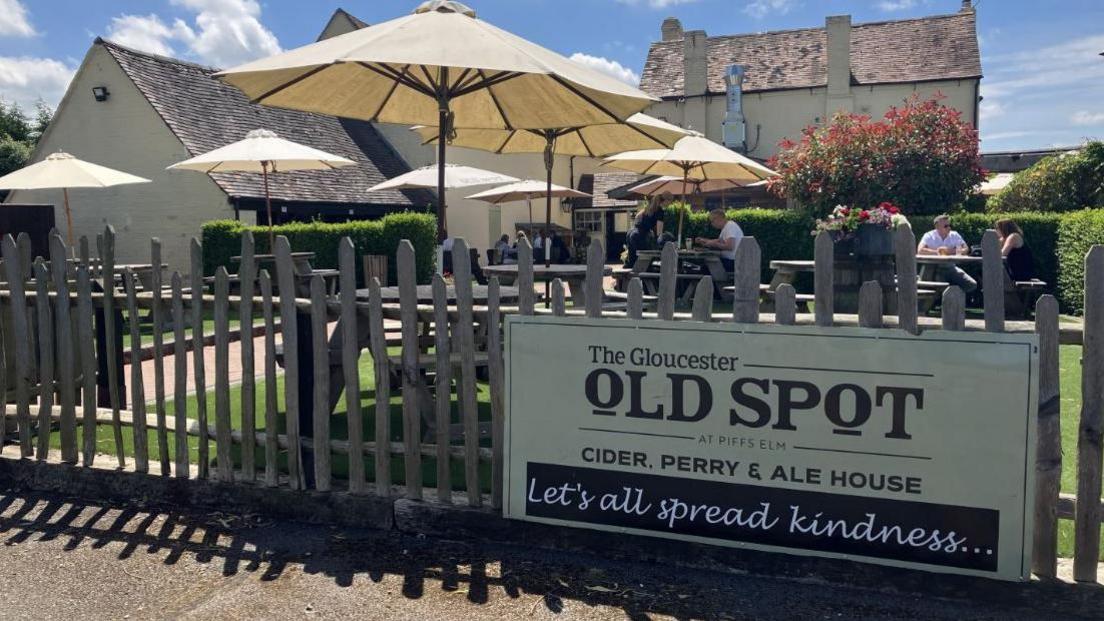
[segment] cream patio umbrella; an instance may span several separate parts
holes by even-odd
[[[0,178],[0,189],[15,190],[62,189],[68,232],[68,242],[71,248],[74,242],[72,222],[68,192],[69,188],[101,188],[128,184],[149,183],[150,180],[78,159],[67,153],[58,151],[39,162],[22,168]]]
[[[499,153],[543,153],[546,173],[546,197],[545,229],[551,228],[552,175],[555,155],[581,156],[599,158],[631,149],[668,148],[692,132],[645,114],[637,113],[622,122],[610,122],[551,129],[457,129],[445,138],[451,145]],[[413,128],[427,144],[437,141],[440,135],[438,127],[419,126]],[[546,251],[546,266],[551,259]]]
[[[660,176],[628,188],[626,192],[648,197],[657,196],[668,194],[674,195],[687,193],[688,186],[693,192],[704,193],[723,191],[743,187],[751,184],[742,183],[729,179],[714,179],[704,180],[686,179],[674,176]]]
[[[444,189],[455,189],[483,185],[487,185],[516,182],[517,178],[491,171],[472,167],[450,164],[445,164],[444,169]],[[431,165],[416,169],[383,182],[368,189],[369,192],[382,190],[399,189],[415,189],[438,188],[440,182],[438,178],[439,166]]]
[[[656,149],[631,151],[607,157],[604,164],[640,174],[655,174],[682,177],[685,198],[690,179],[702,181],[723,179],[748,184],[774,177],[777,173],[747,157],[737,153],[700,135],[692,135],[680,139],[671,149]],[[678,244],[682,242],[682,214],[680,210]]]
[[[469,7],[451,0],[430,0],[418,6],[412,14],[223,71],[217,77],[240,89],[256,103],[386,123],[435,125],[438,129],[438,239],[446,238],[445,180],[446,138],[456,128],[503,129],[527,128],[550,129],[621,121],[658,100],[614,78],[591,69],[480,20]]]
[[[268,178],[270,172],[301,170],[329,170],[354,165],[354,161],[278,137],[276,133],[262,128],[248,132],[244,139],[192,158],[169,166],[169,170],[189,170],[207,173],[228,172],[258,172],[262,173],[269,230],[270,249],[274,247],[273,223]]]
[[[531,199],[536,198],[581,198],[588,198],[592,195],[577,190],[536,180],[524,180],[481,192],[467,197],[469,199],[479,200],[493,204],[499,204],[525,200],[528,206],[529,216],[529,222],[533,223]],[[550,258],[550,248],[546,243],[545,248],[546,260]]]

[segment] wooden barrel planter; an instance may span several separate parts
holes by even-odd
[[[865,281],[877,281],[883,293],[883,310],[888,313],[896,313],[896,293],[894,247],[892,231],[875,225],[863,224],[853,237],[835,242],[834,282],[834,311],[841,313],[858,313],[859,289]]]

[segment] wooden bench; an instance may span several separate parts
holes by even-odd
[[[416,389],[419,413],[422,421],[422,441],[432,441],[436,435],[436,405],[435,382],[431,379],[423,376]],[[392,386],[401,389],[402,365],[402,355],[388,356],[388,373]],[[416,363],[420,372],[436,370],[437,354],[419,354]],[[461,353],[449,353],[449,363],[452,368],[451,378],[454,383],[461,373],[460,366],[462,362]],[[476,370],[487,369],[489,365],[489,355],[485,352],[475,352],[474,359]],[[464,431],[462,423],[450,424],[449,434],[451,440],[459,440],[463,438]],[[491,434],[491,422],[482,420],[478,425],[480,438],[488,438]],[[444,397],[451,400],[451,394]]]
[[[1018,319],[1026,319],[1033,311],[1036,302],[1047,288],[1048,284],[1042,280],[1034,279],[1023,281],[1012,281],[1010,276],[1005,272],[1005,308],[1006,316]]]

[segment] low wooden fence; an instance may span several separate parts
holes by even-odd
[[[646,313],[640,279],[630,281],[624,309],[604,309],[602,269],[606,253],[597,241],[589,245],[584,308],[569,308],[564,285],[554,280],[547,308],[535,298],[532,247],[520,242],[517,305],[502,305],[498,280],[491,279],[485,304],[474,304],[466,243],[456,240],[453,293],[440,276],[433,276],[431,304],[420,303],[412,246],[404,240],[397,251],[398,303],[386,301],[377,280],[357,298],[354,248],[347,238],[340,243],[340,294],[329,297],[320,276],[309,282],[309,298],[298,297],[289,241],[277,238],[275,274],[252,271],[253,243],[249,232],[243,238],[241,271],[234,277],[220,266],[208,295],[202,275],[202,246],[194,240],[190,278],[174,272],[164,284],[158,274],[150,291],[137,291],[135,279],[123,271],[123,289],[115,288],[114,233],[109,227],[100,239],[100,264],[65,261],[71,252],[56,233],[51,236],[49,264],[40,257],[31,264],[10,235],[1,244],[8,287],[0,296],[3,315],[0,391],[13,396],[2,407],[5,418],[13,420],[16,448],[3,456],[45,460],[54,441],[64,462],[85,467],[106,463],[169,476],[217,480],[235,484],[422,499],[429,479],[436,501],[500,510],[503,498],[504,363],[500,328],[503,315],[541,313],[671,321],[846,325],[917,332],[922,329],[1038,332],[1041,367],[1033,571],[1042,577],[1056,575],[1057,519],[1075,520],[1075,578],[1094,581],[1099,553],[1104,369],[1104,247],[1095,246],[1086,258],[1084,329],[1060,324],[1056,298],[1044,295],[1037,303],[1034,322],[1005,322],[1001,252],[993,230],[983,236],[984,318],[967,320],[964,292],[952,286],[943,293],[940,318],[918,316],[914,233],[905,226],[896,231],[896,315],[883,314],[883,291],[875,281],[862,284],[858,315],[833,314],[833,243],[825,233],[816,238],[815,312],[798,314],[791,285],[778,287],[772,314],[760,313],[760,249],[754,238],[743,238],[737,249],[732,308],[715,309],[711,278],[705,276],[689,309],[676,309],[676,249],[664,247],[656,311]],[[1062,463],[1058,359],[1060,343],[1084,343],[1076,500],[1059,494]],[[139,364],[129,365],[129,409],[124,411],[119,336],[132,351],[142,348],[139,314],[148,311],[154,342],[152,400]],[[361,398],[361,355],[366,348],[374,368],[373,428],[365,429]],[[249,337],[242,338],[237,365],[230,362],[230,320],[235,311],[244,336],[263,324],[265,354],[258,356]],[[347,415],[347,438],[331,438],[332,409],[343,393]],[[213,315],[214,367],[206,369],[203,321]],[[401,391],[401,429],[391,429],[391,396]],[[237,404],[231,403],[231,366],[240,366],[242,378]],[[96,449],[101,433],[110,434],[113,455],[103,455]],[[334,478],[333,456],[347,460],[347,476]],[[453,493],[452,466],[462,469],[463,493]],[[107,386],[109,408],[97,406],[96,385]],[[488,392],[489,408],[480,419],[479,390]],[[160,264],[160,242],[151,241],[152,264]],[[398,488],[392,462],[401,462],[402,486]],[[401,338],[389,348],[387,335],[398,327]],[[423,427],[432,428],[432,442],[423,442]],[[423,459],[435,461],[434,469],[423,472]],[[81,239],[81,256],[88,257],[88,242]],[[456,384],[456,414],[449,395]]]

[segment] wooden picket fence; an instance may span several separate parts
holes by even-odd
[[[584,307],[570,307],[563,282],[552,281],[547,307],[535,297],[532,248],[520,242],[517,305],[501,305],[499,282],[491,279],[485,304],[474,304],[466,243],[457,239],[454,251],[455,302],[450,304],[442,276],[432,277],[432,304],[419,304],[413,246],[403,240],[396,253],[398,303],[384,301],[378,281],[370,279],[367,295],[357,298],[354,247],[348,238],[339,243],[339,295],[328,295],[320,275],[309,280],[309,296],[299,296],[288,239],[276,238],[275,274],[253,270],[253,239],[248,232],[243,238],[241,270],[234,277],[220,266],[207,293],[200,242],[192,240],[192,275],[171,274],[166,285],[157,274],[150,291],[138,291],[132,274],[123,272],[123,290],[115,288],[114,232],[109,226],[98,240],[99,260],[91,260],[88,241],[82,238],[76,263],[59,235],[51,234],[49,262],[31,258],[25,241],[5,237],[0,244],[8,288],[0,294],[4,328],[0,333],[0,392],[11,396],[1,407],[5,419],[13,420],[15,449],[4,450],[3,458],[55,459],[84,468],[103,465],[184,478],[211,479],[232,484],[423,499],[423,457],[436,460],[435,501],[501,510],[503,494],[504,367],[501,326],[503,315],[544,313],[643,320],[795,324],[900,329],[914,334],[924,329],[1038,332],[1041,366],[1033,570],[1040,576],[1055,576],[1058,518],[1075,520],[1075,579],[1095,581],[1100,536],[1102,437],[1104,412],[1104,246],[1095,246],[1086,258],[1084,328],[1059,323],[1057,301],[1049,294],[1038,299],[1034,322],[1005,322],[1002,264],[995,231],[983,237],[984,319],[966,319],[964,292],[952,286],[943,293],[941,317],[918,317],[915,236],[906,226],[896,230],[896,315],[883,313],[884,294],[876,281],[861,285],[857,315],[833,314],[833,242],[824,232],[815,242],[815,299],[813,313],[796,313],[795,289],[785,284],[776,291],[774,314],[760,313],[760,248],[753,237],[738,244],[732,308],[716,309],[711,278],[702,278],[690,309],[676,309],[677,251],[670,243],[663,250],[656,309],[646,312],[640,278],[630,280],[623,310],[604,308],[602,268],[606,254],[598,241],[588,247]],[[1061,453],[1058,356],[1060,343],[1084,343],[1076,499],[1060,495]],[[230,318],[236,309],[241,332],[240,423],[231,419]],[[375,368],[374,429],[364,429],[359,366],[365,348]],[[143,383],[139,315],[148,312],[153,334],[153,399]],[[343,391],[348,415],[347,439],[331,439],[331,409]],[[214,314],[214,369],[205,369],[203,319]],[[490,420],[479,420],[479,369],[486,368]],[[401,392],[401,430],[391,430],[392,380]],[[455,382],[459,423],[455,423],[450,397],[426,401],[431,376],[435,395],[449,395]],[[120,336],[132,359],[129,380],[120,377]],[[451,465],[462,464],[464,492],[453,493]],[[250,334],[263,325],[264,353],[259,363]],[[333,455],[348,459],[347,478],[333,477]],[[96,451],[101,429],[112,438],[113,456]],[[403,486],[394,485],[392,458],[402,460]],[[301,366],[301,348],[309,348],[315,362],[310,369]],[[428,406],[434,442],[422,442]],[[160,243],[151,241],[151,263],[160,265]],[[107,408],[97,405],[97,387],[106,387]],[[123,383],[129,383],[129,410],[121,407]],[[314,414],[305,422],[300,415],[307,402]],[[171,416],[165,387],[173,381]],[[214,391],[214,412],[207,411],[207,396]],[[189,438],[198,449],[194,460],[189,454]],[[123,439],[126,427],[132,430],[130,447]],[[171,325],[171,343],[165,343],[166,325]],[[61,449],[51,456],[51,440]]]

